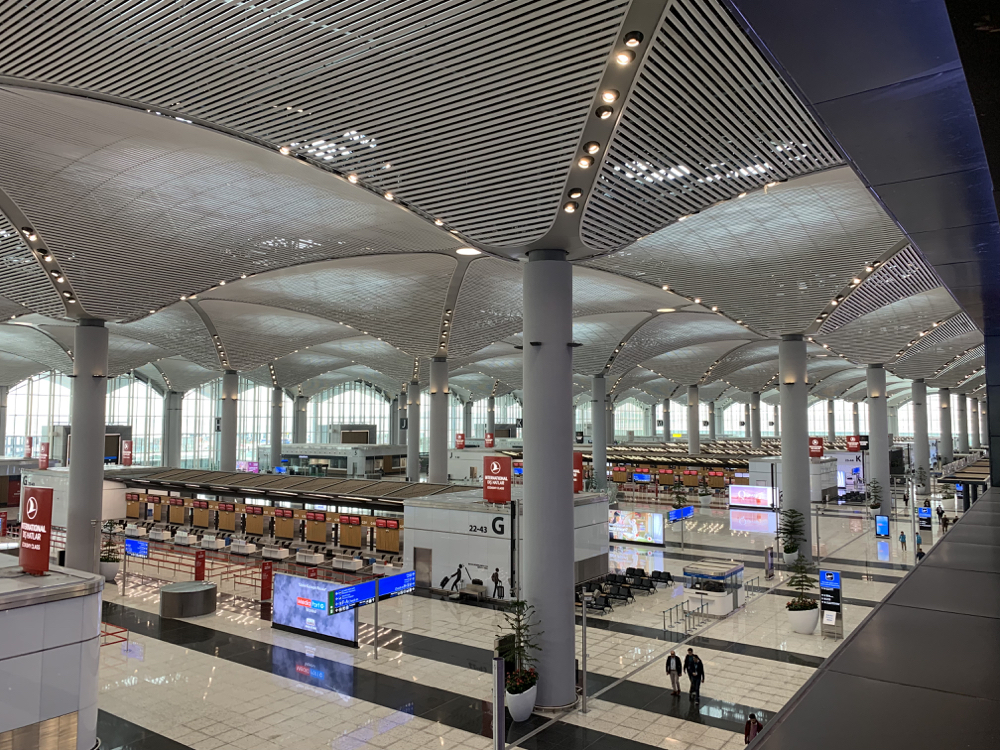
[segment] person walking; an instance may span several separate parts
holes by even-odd
[[[916,561],[918,562],[922,560],[925,556],[925,552],[921,549],[919,545],[918,544],[916,555]]]
[[[454,580],[451,587],[451,591],[456,591],[462,579],[463,567],[460,563],[454,576]]]
[[[903,551],[906,551],[906,539],[905,532],[901,531],[898,539],[901,545]]]
[[[918,549],[919,549],[922,543],[922,539],[921,535],[918,530],[915,535],[915,543]]]
[[[941,521],[942,527],[942,531],[945,532],[947,531],[951,522],[950,518],[946,515],[943,515]]]
[[[680,695],[680,678],[683,669],[681,661],[674,650],[671,651],[666,662],[666,671],[670,679],[672,689],[671,694],[675,696]]]
[[[755,714],[751,713],[745,725],[745,744],[749,744],[760,732],[762,728],[762,724],[757,718]]]
[[[903,496],[904,508],[908,508],[908,502],[909,500],[908,493],[904,492]]]
[[[495,568],[495,570],[491,577],[491,581],[494,583],[493,598],[498,599],[504,599],[504,588],[502,584],[499,572],[499,568]]]
[[[685,666],[690,682],[689,696],[693,702],[700,702],[700,686],[705,680],[704,664],[699,657],[689,650],[690,662]]]
[[[936,513],[940,522],[942,519],[944,515],[944,511],[943,506],[939,503],[935,510]]]

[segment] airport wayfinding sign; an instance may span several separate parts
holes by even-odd
[[[53,490],[49,488],[27,487],[22,494],[21,523],[21,537],[19,555],[19,564],[26,573],[33,575],[42,575],[48,571],[50,562],[51,521],[53,498]]]
[[[512,462],[510,456],[484,456],[483,483],[483,497],[487,502],[506,503],[511,501],[511,484]]]

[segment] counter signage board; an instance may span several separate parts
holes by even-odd
[[[149,545],[147,541],[134,538],[125,538],[125,556],[141,558],[145,559],[149,557]]]
[[[819,570],[820,598],[820,607],[822,615],[821,630],[824,637],[828,635],[835,638],[843,638],[841,573],[837,571]]]
[[[576,444],[584,444],[584,435],[583,431],[575,431],[575,440]]]
[[[823,458],[824,442],[822,437],[809,437],[809,454],[810,458]]]
[[[25,438],[25,443],[24,458],[32,458],[33,438],[29,436]]]
[[[19,554],[19,564],[26,573],[33,575],[41,575],[49,570],[53,492],[51,488],[30,487],[24,491],[21,512],[21,538]]]
[[[849,452],[859,452],[861,449],[861,436],[846,436],[846,447]]]
[[[859,435],[859,448],[861,451],[865,451],[869,450],[869,435]]]
[[[455,448],[460,450],[465,448],[465,433],[456,433],[455,438]]]
[[[583,453],[574,451],[573,456],[573,489],[574,493],[582,492],[584,488],[583,475]]]
[[[133,459],[133,440],[122,440],[122,466],[131,466]]]
[[[46,470],[49,466],[49,449],[50,443],[44,442],[39,445],[39,470]]]
[[[350,586],[335,589],[329,593],[329,605],[328,610],[329,614],[334,614],[375,602],[375,581],[373,580]]]
[[[204,550],[197,550],[195,553],[195,571],[194,573],[196,582],[205,580],[205,564],[206,554]]]
[[[928,530],[932,528],[932,518],[933,512],[930,507],[919,507],[918,509],[919,529],[924,530]]]
[[[500,503],[506,503],[511,501],[511,474],[512,464],[510,456],[484,456],[483,483],[483,497],[487,502]]]
[[[273,561],[264,561],[261,566],[261,601],[267,601],[273,598]]]

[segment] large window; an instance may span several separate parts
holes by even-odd
[[[309,400],[307,410],[307,441],[321,443],[328,441],[329,426],[336,424],[375,424],[378,436],[372,436],[377,443],[388,443],[391,401],[379,390],[368,384],[355,381],[341,384],[320,392]],[[290,422],[288,428],[290,433]]]
[[[494,424],[515,424],[522,415],[521,403],[511,394],[504,395],[495,397]],[[485,436],[487,423],[488,399],[484,398],[473,402],[473,437],[481,438]]]
[[[133,463],[137,465],[160,465],[162,461],[161,442],[163,427],[163,396],[148,384],[131,376],[125,375],[109,379],[107,401],[107,425],[128,425],[132,426],[133,452]]]
[[[835,399],[833,404],[835,423],[835,434],[839,436],[854,435],[853,421],[853,403],[840,399]],[[828,433],[828,404],[826,400],[821,400],[809,407],[809,434],[826,437]],[[868,404],[863,401],[858,403],[859,414],[860,434],[868,434]]]
[[[219,466],[219,450],[220,436],[216,429],[216,418],[221,416],[221,378],[184,393],[182,402],[181,468],[195,468],[214,469]]]
[[[17,456],[25,454],[26,437],[32,437],[34,446],[33,455],[38,455],[38,444],[49,441],[51,430],[56,425],[65,425],[70,423],[71,379],[67,376],[53,371],[34,376],[10,388],[8,393],[5,450],[5,456]]]
[[[237,451],[236,460],[258,461],[260,447],[270,445],[270,431],[271,409],[273,387],[259,385],[245,378],[240,378],[238,407]],[[283,394],[281,443],[292,443],[291,435],[294,406],[293,401]]]
[[[649,413],[651,407],[630,397],[616,404],[614,409],[615,431],[615,439],[620,441],[627,439],[628,433],[632,432],[635,436],[650,436],[649,423],[650,418]]]

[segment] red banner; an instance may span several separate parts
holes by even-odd
[[[465,433],[456,433],[455,440],[455,449],[465,449]]]
[[[495,443],[494,438],[494,433],[485,433],[484,447],[489,448],[493,448]]]
[[[195,581],[201,581],[205,580],[205,564],[206,554],[204,550],[197,550],[195,553]]]
[[[7,512],[3,511],[5,512],[0,512],[0,538],[7,536]]]
[[[50,443],[44,442],[39,445],[39,469],[44,470],[49,467],[49,449]]]
[[[851,452],[860,452],[861,448],[861,441],[860,436],[846,436],[846,442],[847,450]]]
[[[507,456],[485,456],[484,461],[484,472],[483,497],[487,502],[502,503],[511,502],[511,458]]]
[[[318,567],[309,567],[307,573],[307,577],[311,579],[318,579]]]
[[[43,488],[29,487],[24,493],[24,500],[21,510],[21,538],[19,556],[19,564],[26,573],[33,575],[41,575],[49,570],[53,492],[52,488]]]
[[[823,457],[824,451],[824,442],[822,437],[809,437],[809,454],[810,458],[819,458]]]
[[[582,492],[584,488],[583,475],[583,457],[582,453],[574,451],[573,456],[573,489],[574,493]]]
[[[133,461],[133,440],[122,440],[122,453],[121,462],[123,466],[131,466]]]
[[[273,561],[264,561],[261,567],[261,600],[266,601],[272,599],[273,593]]]
[[[25,445],[24,458],[32,458],[33,438],[29,436],[25,438]]]

